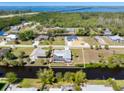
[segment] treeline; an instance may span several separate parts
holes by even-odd
[[[28,21],[32,21],[39,22],[42,26],[49,27],[71,27],[75,28],[77,27],[84,28],[84,32],[83,30],[84,34],[86,30],[86,34],[88,32],[92,34],[98,34],[96,33],[100,34],[103,29],[108,28],[112,31],[113,34],[118,34],[123,36],[124,34],[124,29],[123,25],[124,21],[123,22],[124,18],[124,13],[51,13],[43,12],[41,13],[40,13],[36,15],[31,15],[19,17],[8,18],[6,19],[1,19],[0,24],[0,29],[2,28],[6,28],[11,25],[18,24],[23,19]],[[78,34],[82,33],[82,32],[81,30]],[[100,28],[101,30],[98,29]],[[88,35],[90,35],[89,33]]]

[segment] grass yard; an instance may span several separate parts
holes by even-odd
[[[83,62],[83,56],[82,49],[72,49],[72,56],[73,54],[72,58],[73,62],[72,60],[73,64],[73,65],[78,64],[82,64]]]
[[[39,79],[24,79],[19,83],[19,87],[26,88],[33,87],[40,88],[42,84],[41,83]]]
[[[88,80],[88,84],[92,84],[103,85],[108,85],[108,84],[107,80]],[[120,87],[124,87],[124,80],[115,80],[115,81]]]
[[[42,40],[40,43],[40,45],[51,45],[49,44],[54,45],[65,45],[64,37],[56,37],[54,38],[55,40],[51,42],[48,40]]]
[[[98,45],[99,43],[93,38],[95,37],[90,37],[86,36],[86,38],[84,35],[83,40],[90,45]]]
[[[60,62],[56,63],[58,62],[54,62],[49,65],[51,66],[67,66],[67,64],[63,62]]]
[[[32,45],[32,41],[31,40],[25,41],[23,41],[19,40],[19,44],[17,45]],[[15,44],[15,42],[13,41],[11,41],[6,44]]]
[[[124,49],[111,49],[107,50],[103,49],[99,50],[91,49],[84,49],[84,54],[86,63],[93,62],[97,62],[102,58],[98,56],[101,55],[106,59],[110,56],[112,56],[114,54],[124,54]]]
[[[109,37],[104,36],[102,37],[106,42],[107,43],[110,45],[124,45],[124,43],[122,42],[118,43],[120,42],[115,42],[108,38]]]
[[[18,56],[20,53],[20,52],[24,51],[27,55],[30,55],[34,48],[15,48],[15,50],[14,48],[12,52],[16,55]]]

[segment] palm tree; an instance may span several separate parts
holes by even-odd
[[[54,73],[52,69],[42,69],[44,70],[40,69],[37,73],[38,78],[40,79],[43,84],[52,84],[53,83],[55,78],[54,77]]]
[[[5,77],[6,77],[8,82],[10,83],[14,83],[17,79],[17,75],[13,72],[10,72],[6,73]]]

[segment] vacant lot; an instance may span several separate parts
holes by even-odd
[[[83,39],[85,42],[91,45],[98,45],[99,43],[93,38],[95,37],[90,37],[86,36],[86,38],[84,35]]]
[[[54,41],[46,40],[42,40],[40,43],[40,45],[51,45],[49,44],[54,45],[65,45],[64,37],[56,37],[55,36]]]
[[[74,66],[74,64],[80,64],[84,63],[83,60],[83,55],[82,51],[83,53],[82,49],[72,49],[72,58],[73,62],[72,60]]]
[[[105,59],[106,59],[110,56],[114,54],[124,54],[124,49],[111,49],[107,50],[103,49],[99,50],[91,49],[84,49],[84,54],[86,63],[93,62],[97,62],[103,57]]]

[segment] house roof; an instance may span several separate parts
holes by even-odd
[[[13,34],[9,34],[9,35],[5,37],[9,38],[17,38],[17,35]]]
[[[71,60],[71,50],[54,50],[53,54],[57,56],[61,56],[62,57],[66,60],[69,61],[67,60]]]
[[[67,40],[69,41],[73,41],[78,39],[77,36],[73,36],[75,35],[71,36],[67,36]]]
[[[50,38],[46,35],[40,35],[34,39],[40,41],[42,39],[46,39]]]
[[[83,87],[82,86],[82,90],[87,91],[114,91],[112,87],[101,85],[87,85]]]
[[[106,28],[104,32],[105,35],[111,35],[112,34],[110,30],[107,28]]]
[[[0,32],[0,36],[4,36],[5,34],[5,33],[2,29]]]
[[[110,39],[114,41],[119,40],[124,40],[124,38],[121,37],[117,35],[113,36],[109,36]]]
[[[37,49],[34,49],[30,56],[46,56],[46,50],[44,50],[40,48],[35,48]]]

